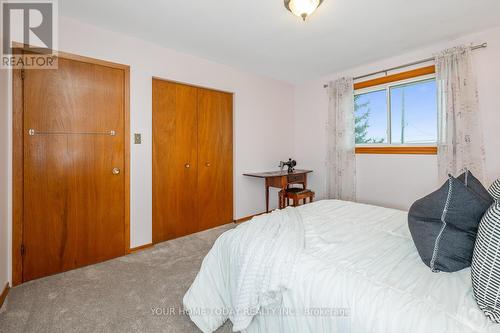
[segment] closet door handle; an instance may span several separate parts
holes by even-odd
[[[185,168],[189,169],[190,168],[190,164],[188,163],[186,163],[185,166]]]
[[[207,162],[205,163],[206,167],[211,167],[211,163],[209,162]]]

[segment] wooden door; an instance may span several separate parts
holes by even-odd
[[[190,86],[154,79],[153,84],[153,242],[157,243],[200,231],[197,219],[197,205],[196,201],[197,181],[197,106],[197,99],[198,89]]]
[[[198,188],[197,196],[198,210],[198,220],[202,230],[233,222],[233,98],[232,94],[206,89],[199,89],[198,94]]]
[[[125,83],[125,75],[123,70],[95,64],[60,58],[57,70],[26,70],[23,79],[24,105],[24,162],[23,241],[25,252],[23,259],[23,282],[116,257],[125,254],[125,206]]]

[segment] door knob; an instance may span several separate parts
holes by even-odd
[[[190,168],[190,164],[188,162],[186,165],[185,163],[185,168]]]
[[[210,162],[206,162],[205,166],[206,164],[206,167],[210,167],[211,165],[211,163]]]
[[[113,175],[117,175],[120,174],[120,169],[116,167],[112,169],[112,171]]]

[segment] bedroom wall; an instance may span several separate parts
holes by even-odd
[[[106,30],[67,18],[60,16],[59,39],[59,49],[62,51],[119,63],[131,65],[131,94],[130,99],[131,133],[142,133],[143,143],[138,145],[131,144],[131,247],[137,247],[151,242],[152,220],[152,77],[157,77],[235,93],[234,94],[234,216],[237,219],[265,210],[264,184],[260,180],[243,177],[242,173],[254,171],[264,171],[277,168],[279,160],[290,157],[293,152],[293,143],[291,130],[293,126],[293,85],[248,73],[219,64],[161,47],[149,42]],[[277,207],[277,195],[271,195],[271,206]],[[5,160],[2,158],[1,172]],[[2,248],[6,242],[0,240]],[[0,126],[5,126],[6,122],[2,121]],[[0,263],[1,269],[7,266]],[[2,156],[8,156],[2,151]],[[1,135],[7,133],[2,130]],[[2,223],[6,220],[2,217]]]
[[[422,49],[336,73],[299,85],[295,86],[295,128],[294,155],[301,165],[315,170],[310,179],[310,187],[316,191],[320,199],[325,195],[325,172],[326,144],[325,125],[327,117],[328,99],[323,85],[329,81],[344,75],[356,76],[426,58],[443,49],[462,43],[488,43],[488,47],[474,52],[474,63],[477,75],[480,98],[480,112],[482,119],[486,147],[488,184],[500,176],[500,154],[498,154],[498,146],[500,142],[500,132],[497,127],[500,122],[500,28],[494,29],[432,45]],[[357,155],[356,161],[357,171],[357,185],[358,201],[401,209],[408,209],[415,200],[434,190],[439,184],[437,173],[437,156],[397,155]]]
[[[8,186],[8,181],[9,159],[7,158],[9,149],[9,139],[8,135],[10,130],[8,126],[8,97],[9,93],[8,84],[9,78],[8,71],[0,69],[0,154],[1,158],[0,159],[0,293],[2,292],[5,285],[9,278],[8,272],[9,263],[8,218],[9,205]],[[0,38],[0,44],[2,41]]]
[[[288,84],[247,73],[222,65],[164,48],[148,42],[98,28],[69,19],[61,18],[59,48],[63,51],[131,65],[131,133],[138,132],[143,134],[143,145],[131,145],[131,247],[151,243],[152,187],[152,118],[151,81],[153,76],[226,91],[234,93],[234,215],[236,219],[265,210],[264,185],[258,180],[242,177],[243,172],[275,169],[279,160],[289,157],[293,150],[290,130],[293,126],[293,86]],[[276,196],[272,195],[272,206],[276,206]]]

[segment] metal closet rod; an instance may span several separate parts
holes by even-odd
[[[404,68],[409,67],[420,64],[429,62],[434,60],[436,58],[432,57],[429,57],[431,58],[424,59],[417,61],[398,66],[378,71],[364,75],[352,78],[354,79],[352,80],[357,80],[376,75],[381,74],[386,74],[387,76],[387,72],[388,72]],[[475,50],[485,48],[488,46],[486,42],[485,43],[479,44],[471,47],[472,50]],[[330,85],[326,84],[325,83],[324,88],[326,88]]]
[[[28,129],[28,133],[30,136],[41,135],[103,135],[116,136],[116,131],[113,130],[109,131],[102,132],[92,131],[78,131],[74,132],[70,131],[40,131],[32,129]]]

